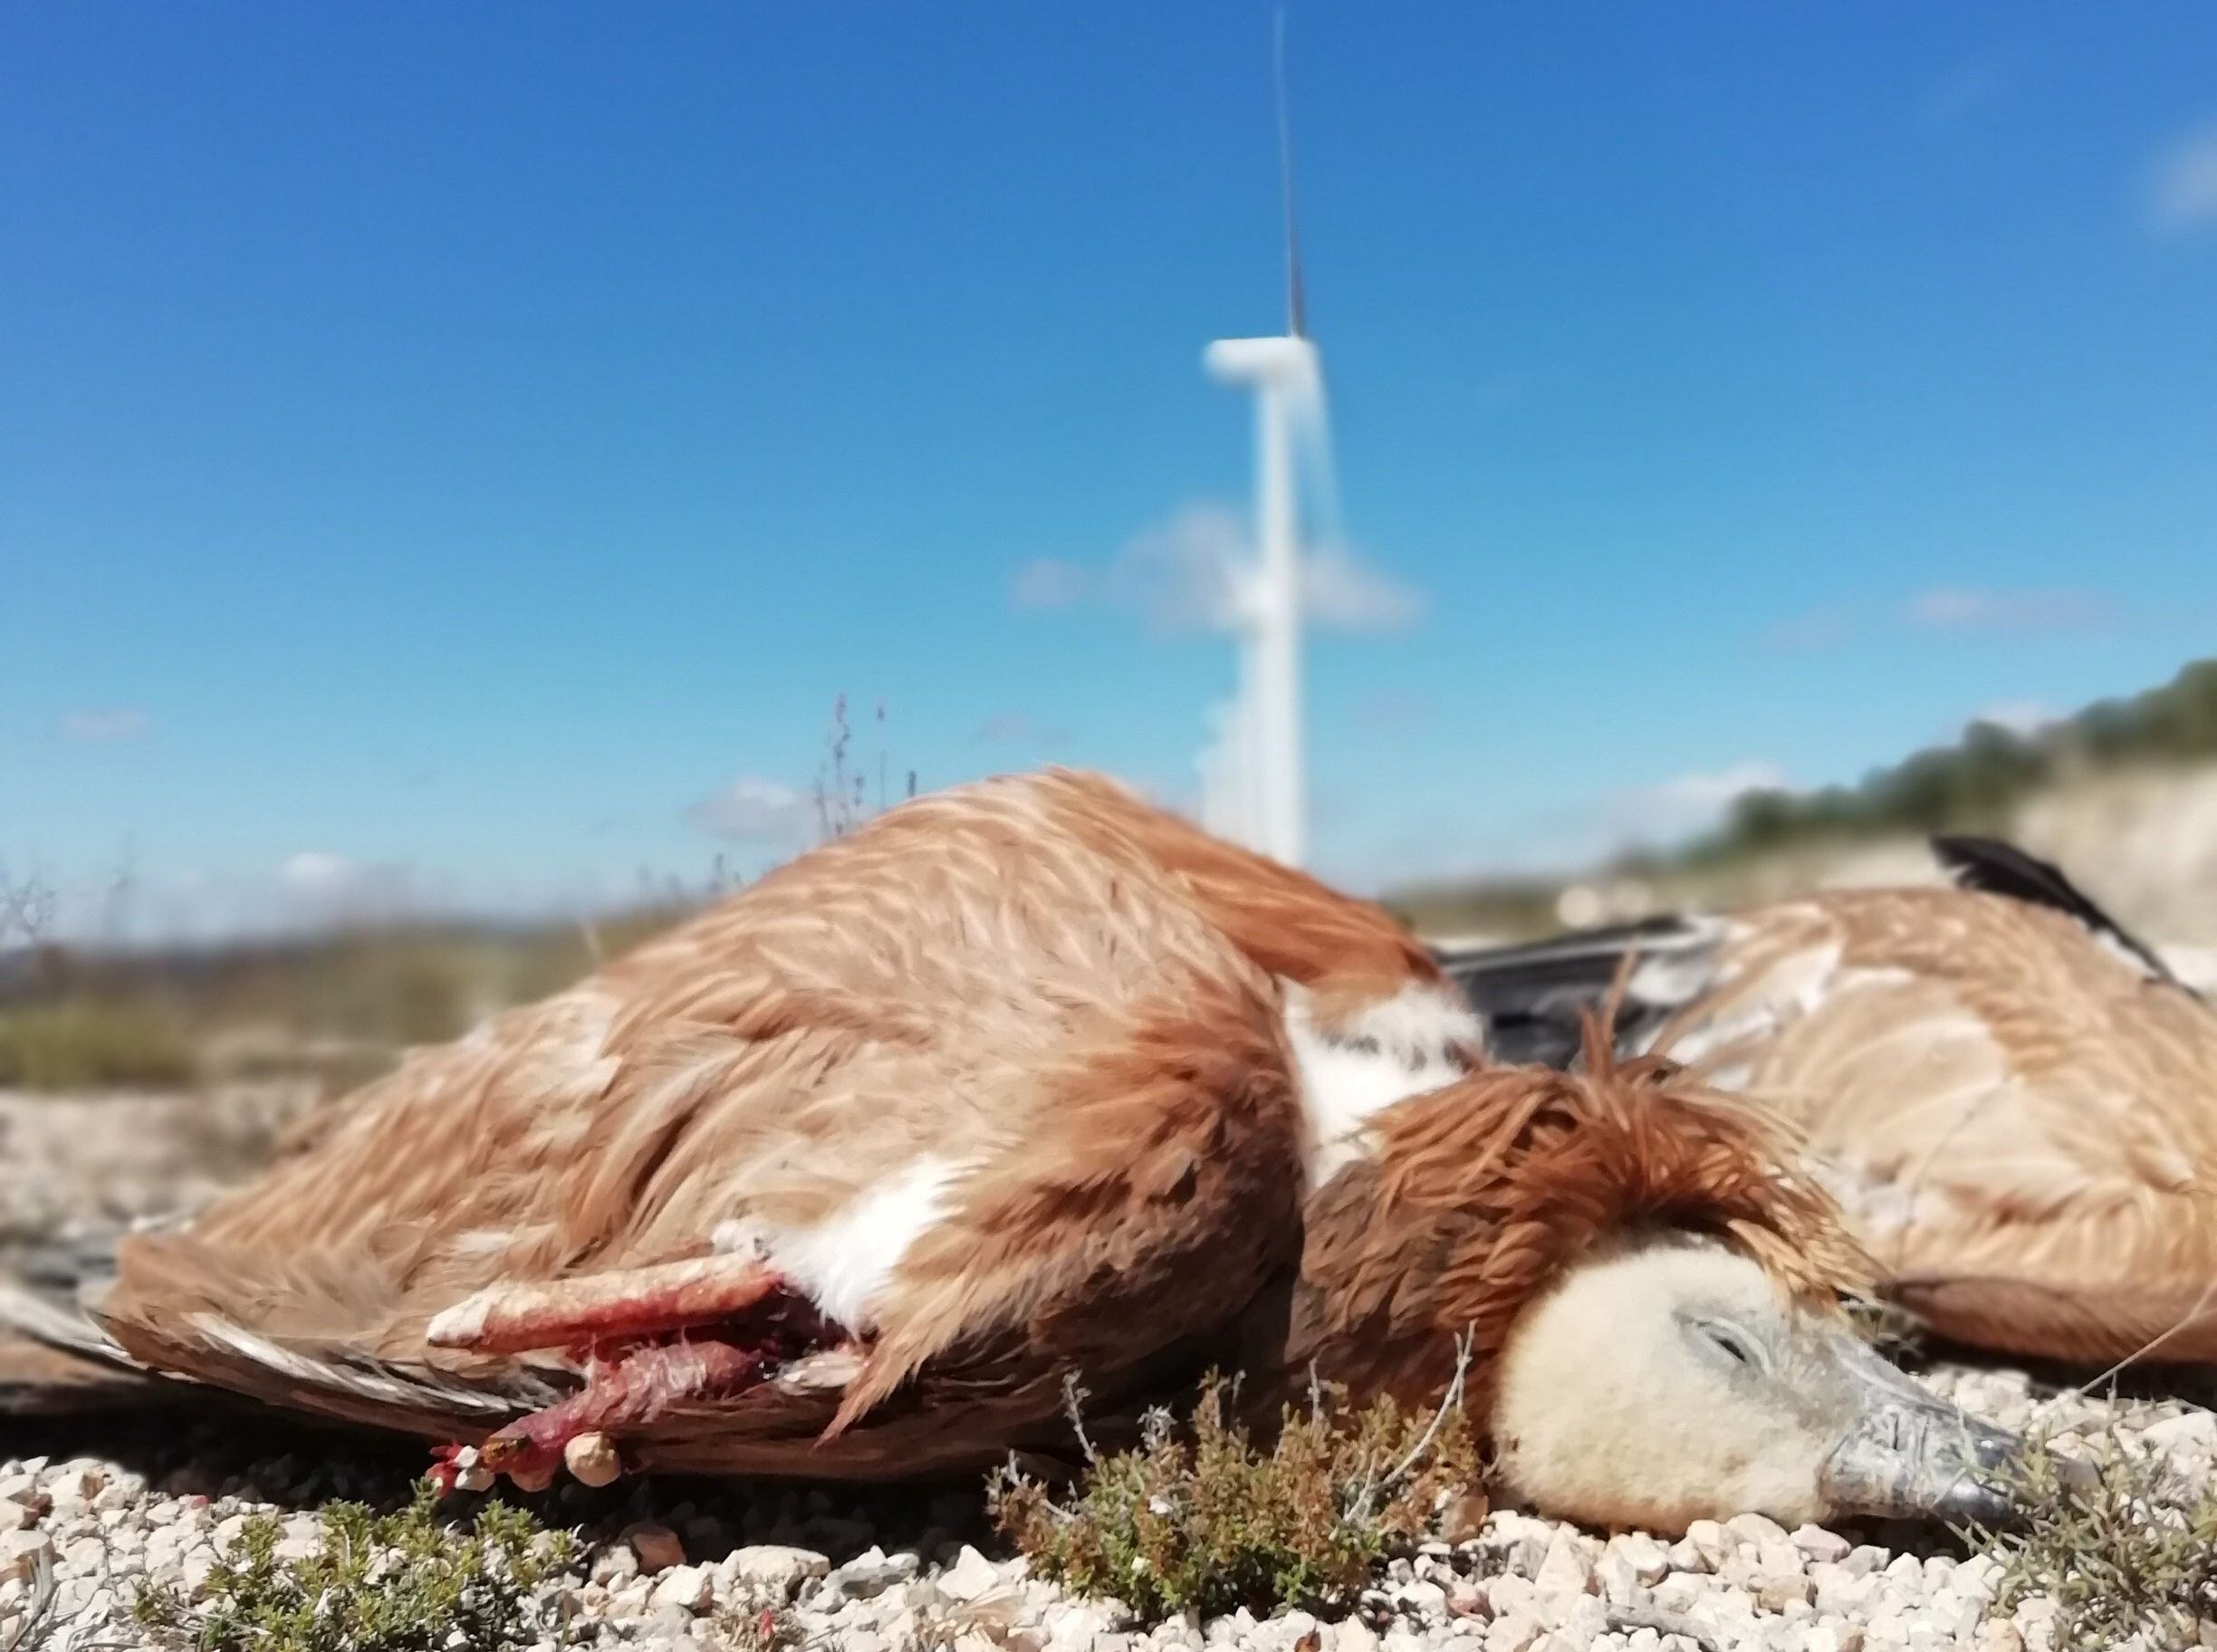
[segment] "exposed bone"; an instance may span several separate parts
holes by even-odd
[[[725,1320],[756,1305],[781,1287],[779,1275],[747,1256],[715,1255],[552,1281],[491,1285],[437,1314],[427,1330],[431,1345],[496,1353],[589,1345],[630,1336],[668,1331]]]
[[[610,1484],[622,1473],[620,1456],[612,1440],[604,1433],[594,1431],[577,1435],[568,1441],[563,1449],[563,1461],[570,1473],[584,1485],[598,1487]]]
[[[632,1350],[619,1360],[593,1367],[583,1388],[561,1401],[504,1426],[485,1440],[482,1460],[512,1476],[520,1465],[549,1465],[566,1457],[570,1445],[582,1436],[620,1435],[623,1430],[650,1421],[674,1403],[728,1396],[759,1383],[768,1356],[765,1350],[714,1341],[649,1346]]]

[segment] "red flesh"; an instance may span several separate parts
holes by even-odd
[[[522,1316],[488,1315],[484,1349],[550,1347],[545,1331],[554,1327],[579,1343],[574,1350],[585,1366],[586,1383],[581,1390],[493,1434],[480,1449],[483,1465],[497,1472],[553,1468],[571,1438],[596,1431],[618,1438],[681,1401],[728,1397],[768,1378],[786,1361],[844,1340],[844,1333],[775,1274],[764,1270],[741,1292],[733,1280],[683,1284],[633,1297],[581,1293],[561,1302],[544,1296],[528,1333]],[[437,1451],[432,1474],[445,1492],[455,1484],[456,1446]],[[714,1300],[729,1304],[704,1329],[705,1287],[722,1292]],[[511,1334],[529,1334],[529,1342],[510,1344]]]

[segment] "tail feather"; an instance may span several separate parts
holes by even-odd
[[[20,1245],[0,1261],[0,1414],[53,1414],[145,1400],[170,1385],[131,1358],[101,1326],[91,1307],[112,1273],[115,1234],[84,1233]]]
[[[2189,991],[2154,948],[2136,937],[2078,888],[2059,867],[2005,841],[1985,837],[1942,834],[1930,839],[1934,853],[1957,887],[2041,906],[2065,914],[2140,964],[2157,979]]]
[[[1617,995],[1613,1023],[1615,1050],[1627,1055],[1643,1052],[1670,1017],[1708,986],[1723,927],[1716,920],[1695,917],[1662,917],[1633,924],[1588,930],[1512,946],[1435,948],[1435,956],[1485,1023],[1487,1052],[1498,1061],[1569,1068],[1581,1054],[1584,1017],[1601,1013]]]

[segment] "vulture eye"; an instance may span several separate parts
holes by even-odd
[[[1693,1329],[1704,1343],[1740,1368],[1750,1370],[1762,1370],[1765,1363],[1752,1338],[1737,1327],[1726,1321],[1712,1320],[1696,1321]]]

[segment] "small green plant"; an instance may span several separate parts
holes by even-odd
[[[435,1652],[463,1646],[474,1652],[512,1652],[540,1635],[534,1590],[571,1568],[577,1556],[571,1533],[544,1529],[527,1511],[496,1503],[483,1507],[469,1532],[451,1530],[437,1518],[437,1489],[425,1480],[408,1508],[381,1515],[357,1503],[332,1503],[321,1512],[321,1543],[312,1555],[280,1558],[281,1526],[274,1516],[255,1516],[194,1597],[170,1585],[143,1590],[134,1605],[134,1618],[159,1645],[193,1652]]]
[[[715,1618],[716,1644],[726,1652],[799,1652],[809,1644],[806,1633],[794,1609],[779,1598],[759,1591],[725,1606]]]
[[[2005,1614],[2034,1596],[2049,1599],[2057,1610],[2051,1640],[2058,1652],[2098,1652],[2136,1635],[2155,1647],[2193,1647],[2199,1622],[2217,1617],[2217,1485],[2183,1481],[2159,1453],[2128,1451],[2113,1430],[2095,1441],[2091,1455],[2065,1457],[2044,1438],[2030,1440],[2021,1461],[2001,1476],[2019,1511],[2020,1523],[2011,1531],[1970,1532],[2002,1569],[1996,1607]]]
[[[1097,1457],[1088,1446],[1089,1465],[1073,1502],[1059,1503],[1040,1484],[1007,1469],[988,1488],[994,1518],[1040,1574],[1083,1594],[1113,1596],[1149,1620],[1188,1609],[1214,1616],[1244,1606],[1260,1615],[1282,1607],[1342,1607],[1372,1579],[1381,1558],[1436,1531],[1443,1513],[1479,1480],[1475,1449],[1463,1417],[1460,1378],[1430,1418],[1406,1415],[1387,1399],[1350,1413],[1335,1392],[1319,1389],[1305,1412],[1290,1406],[1269,1448],[1259,1448],[1227,1414],[1230,1384],[1214,1378],[1204,1387],[1189,1428],[1178,1428],[1165,1412],[1149,1415],[1137,1449]]]

